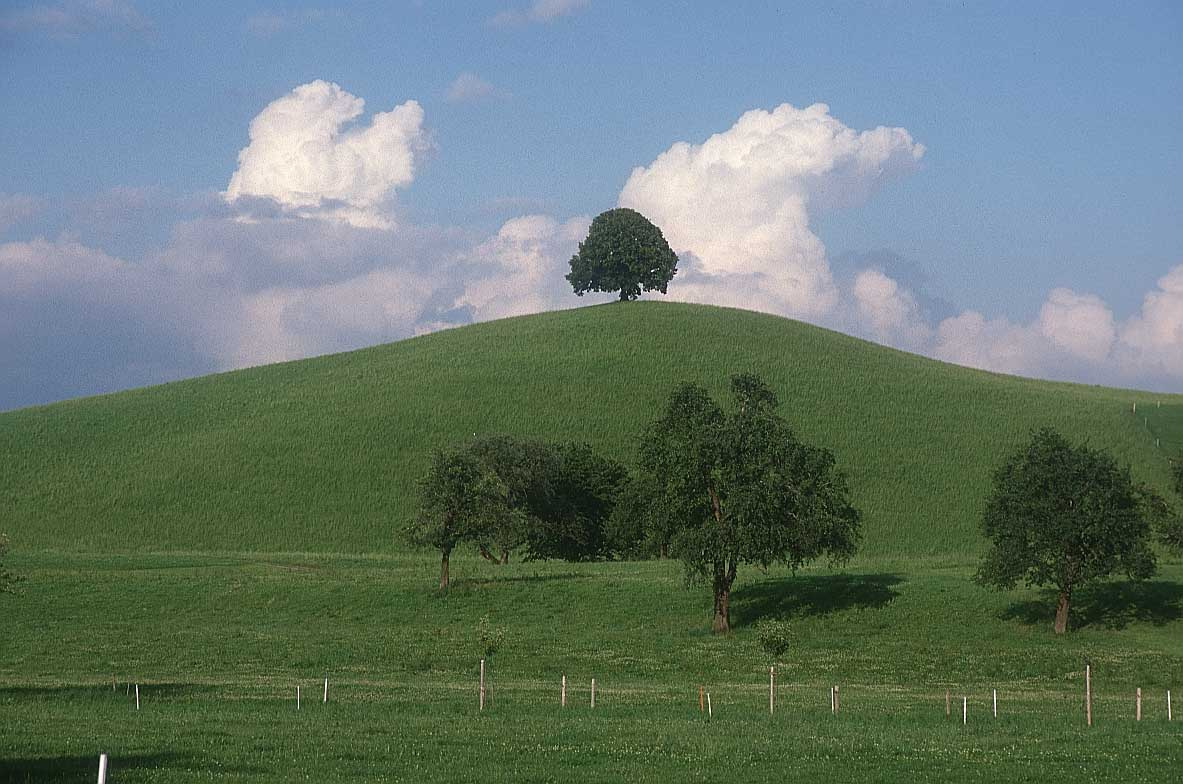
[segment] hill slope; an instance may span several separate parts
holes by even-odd
[[[398,551],[395,526],[414,512],[414,484],[432,448],[478,433],[507,432],[558,440],[581,439],[631,463],[637,431],[654,416],[675,383],[693,379],[722,395],[731,373],[756,370],[780,393],[784,412],[805,438],[833,449],[865,514],[865,553],[877,555],[944,553],[970,555],[983,548],[975,526],[992,467],[1034,427],[1048,423],[1106,448],[1132,464],[1137,477],[1166,486],[1166,462],[1145,422],[1131,414],[1132,403],[1183,412],[1183,397],[1020,379],[950,366],[786,319],[731,309],[646,302],[603,306],[491,322],[343,354],[222,374],[161,386],[0,414],[0,525],[19,547],[95,551],[151,550]]]

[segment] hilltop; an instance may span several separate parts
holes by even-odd
[[[581,440],[631,464],[637,432],[654,417],[674,384],[690,379],[721,395],[732,372],[757,371],[780,393],[784,413],[805,439],[830,447],[847,475],[865,519],[864,553],[876,556],[980,553],[983,546],[975,526],[991,468],[1035,426],[1049,424],[1114,452],[1141,479],[1166,487],[1166,461],[1151,427],[1174,428],[1183,418],[1183,397],[1008,377],[941,363],[784,318],[710,306],[644,302],[620,303],[477,324],[357,351],[203,377],[181,382],[0,414],[0,521],[19,547],[96,552],[218,550],[353,552],[398,552],[395,530],[414,510],[414,483],[433,448],[479,433],[503,432],[556,440]],[[1153,407],[1154,423],[1141,415]]]

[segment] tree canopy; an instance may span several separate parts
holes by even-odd
[[[849,501],[847,484],[830,451],[800,442],[777,411],[778,398],[758,376],[746,374],[731,378],[733,409],[726,413],[703,388],[687,382],[673,391],[663,415],[647,428],[641,446],[641,469],[650,485],[659,489],[654,501],[665,506],[664,518],[680,521],[671,541],[672,552],[683,561],[690,576],[711,580],[714,595],[713,631],[730,631],[730,594],[741,562],[766,567],[777,562],[796,568],[825,554],[840,562],[852,555],[860,536],[860,514]]]
[[[513,516],[507,487],[493,471],[474,453],[466,449],[451,448],[435,451],[427,472],[418,482],[419,498],[419,513],[403,533],[412,544],[435,548],[441,551],[440,591],[450,586],[450,555],[459,542],[466,540],[483,540],[489,530]]]
[[[1132,579],[1143,579],[1155,573],[1156,561],[1150,545],[1153,520],[1167,508],[1159,495],[1132,480],[1128,466],[1120,466],[1107,451],[1070,443],[1052,428],[1042,428],[993,473],[993,486],[981,522],[983,532],[992,544],[975,576],[980,584],[1001,589],[1011,589],[1021,580],[1032,586],[1052,586],[1058,594],[1054,628],[1057,635],[1066,631],[1072,594],[1081,586],[1121,570]]]
[[[450,555],[460,542],[471,542],[487,560],[506,564],[512,551],[523,548],[527,559],[559,558],[572,561],[589,560],[610,556],[616,550],[608,523],[628,471],[617,462],[598,455],[586,444],[555,444],[503,435],[490,435],[435,452],[426,474],[419,480],[419,513],[403,533],[415,545],[433,547],[441,552],[440,590],[448,588]]]
[[[570,271],[566,278],[572,285],[575,293],[580,296],[589,291],[618,292],[620,301],[634,300],[644,291],[658,290],[666,294],[668,282],[676,275],[677,256],[670,248],[660,229],[637,211],[625,207],[604,211],[592,221],[588,235],[570,261]]]

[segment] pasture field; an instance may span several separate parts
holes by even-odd
[[[1165,691],[1183,706],[1183,562],[1167,559],[1153,582],[1100,584],[1077,595],[1069,636],[1051,634],[1052,598],[1039,590],[991,593],[969,581],[985,543],[976,528],[993,467],[1037,426],[1052,425],[1131,464],[1135,477],[1166,489],[1169,450],[1183,441],[1183,396],[1026,380],[954,367],[776,317],[709,307],[645,301],[491,322],[364,350],[0,414],[0,529],[13,539],[7,566],[27,579],[19,596],[0,594],[0,783],[93,781],[100,751],[111,755],[111,782],[777,781],[1162,782],[1183,777],[1183,715],[1166,722]],[[584,441],[631,464],[638,432],[681,380],[697,381],[721,397],[732,372],[758,371],[780,393],[784,412],[805,439],[833,449],[865,518],[860,554],[841,570],[819,565],[798,571],[742,569],[732,597],[733,635],[711,636],[709,589],[685,586],[680,564],[670,561],[491,565],[468,552],[452,556],[453,589],[438,595],[438,553],[411,551],[395,533],[415,508],[414,485],[433,449],[481,432]],[[767,665],[752,628],[761,618],[787,618],[794,646],[779,665],[778,713],[767,715]],[[477,712],[478,622],[485,616],[506,635],[491,664],[492,706]],[[1096,671],[1096,727],[1083,726],[1083,668],[1088,659]],[[969,723],[945,715],[945,694],[968,699]],[[714,716],[699,712],[699,686],[711,693]],[[840,685],[842,713],[830,715],[829,688]],[[1144,721],[1134,722],[1134,690],[1144,691]],[[571,705],[559,709],[559,682],[568,675]],[[600,687],[596,709],[587,705],[593,676]],[[998,689],[1000,716],[990,716],[992,689]],[[136,711],[130,684],[140,684],[142,704]],[[327,675],[331,700],[318,702]]]
[[[855,502],[864,513],[864,552],[875,555],[978,554],[984,548],[976,526],[992,469],[1036,427],[1052,424],[1077,439],[1112,450],[1140,479],[1167,487],[1167,462],[1148,427],[1131,416],[1132,405],[1183,431],[1183,397],[1014,378],[943,364],[779,317],[705,306],[638,301],[477,324],[360,351],[252,369],[143,389],[0,414],[0,518],[16,549],[112,553],[157,550],[397,553],[404,548],[393,533],[414,511],[414,485],[433,448],[490,432],[585,442],[632,464],[639,430],[656,416],[675,384],[691,379],[721,397],[733,372],[757,371],[781,394],[782,410],[806,440],[831,448],[849,478]]]
[[[709,635],[709,591],[687,586],[674,562],[488,564],[471,555],[454,559],[455,588],[444,596],[433,591],[436,563],[432,556],[197,553],[17,553],[12,565],[29,578],[20,597],[0,596],[5,635],[0,639],[0,782],[92,781],[100,751],[111,755],[111,782],[246,781],[781,781],[810,777],[830,781],[1170,781],[1183,770],[1183,564],[1167,562],[1154,582],[1102,585],[1081,596],[1070,635],[1056,640],[1051,632],[1052,604],[1038,592],[993,593],[970,583],[971,565],[931,558],[859,558],[842,571],[814,567],[797,573],[743,569],[734,596],[735,633],[726,639]],[[754,642],[753,622],[774,615],[792,621],[794,645],[779,667],[778,714],[767,715],[767,663]],[[477,712],[477,622],[486,615],[507,634],[491,666],[492,706]],[[1096,726],[1083,726],[1083,661],[1094,663]],[[712,694],[713,719],[698,712],[698,685]],[[840,684],[841,713],[830,715],[828,689]],[[1134,691],[1144,691],[1144,720],[1134,722]],[[559,681],[568,675],[570,705],[559,709]],[[1175,722],[1166,722],[1165,690],[1175,692]],[[597,708],[588,707],[590,678],[598,678]],[[142,707],[136,712],[128,683],[140,683]],[[945,718],[945,690],[954,695],[954,718]],[[969,724],[957,715],[962,695],[968,697]],[[994,688],[999,691],[1000,718],[990,716]],[[321,703],[324,676],[330,678],[330,701]],[[295,686],[302,686],[303,709],[296,711]]]

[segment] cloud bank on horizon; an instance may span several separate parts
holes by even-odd
[[[492,236],[463,227],[423,226],[397,219],[394,195],[412,185],[427,141],[422,107],[412,99],[361,122],[365,101],[334,84],[317,79],[273,100],[250,122],[249,139],[223,192],[199,200],[197,215],[176,219],[167,242],[138,259],[117,258],[69,237],[0,243],[0,342],[21,348],[0,364],[8,395],[1,408],[359,347],[474,321],[582,305],[564,278],[568,261],[587,232],[590,216],[524,215],[507,220]],[[639,210],[660,226],[682,259],[668,298],[753,309],[805,320],[959,364],[1017,374],[1178,390],[1183,388],[1183,263],[1165,273],[1137,313],[1121,321],[1098,295],[1061,288],[1051,291],[1036,316],[1022,324],[969,311],[954,315],[932,313],[925,292],[912,289],[888,268],[868,263],[839,276],[811,223],[825,211],[856,207],[893,180],[916,173],[926,149],[904,128],[851,129],[820,103],[802,109],[784,105],[745,112],[731,127],[698,144],[679,141],[626,178],[617,202]],[[0,232],[41,207],[32,196],[0,195]],[[580,3],[535,4],[542,14],[574,11]],[[64,358],[58,378],[45,358]]]

